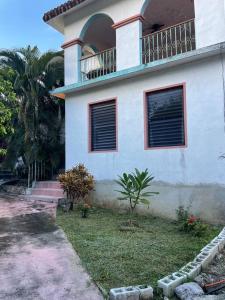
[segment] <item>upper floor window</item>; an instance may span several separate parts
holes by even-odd
[[[116,112],[116,100],[112,100],[103,102],[99,103],[89,105],[90,123],[89,129],[90,141],[90,151],[115,151],[117,148],[117,135]]]
[[[186,142],[185,131],[185,119],[184,86],[179,86],[177,87],[169,88],[161,90],[150,92],[146,94],[146,106],[147,130],[146,143],[148,148],[163,147],[168,147],[185,146]]]

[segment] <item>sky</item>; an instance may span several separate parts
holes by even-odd
[[[53,8],[67,1],[64,0],[0,0],[0,49],[3,48],[12,49],[10,48],[24,47],[28,45],[37,46],[43,52],[50,50],[59,50],[63,42],[63,35],[55,30],[44,22],[42,19],[44,13]]]

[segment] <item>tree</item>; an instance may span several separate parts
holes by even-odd
[[[59,86],[63,84],[63,57],[61,52],[55,52],[51,51],[41,54],[37,47],[33,48],[29,46],[26,48],[11,50],[4,50],[0,51],[0,66],[11,68],[15,74],[13,82],[15,92],[19,102],[18,117],[18,125],[14,136],[12,136],[8,151],[17,155],[22,150],[27,165],[36,160],[50,160],[53,165],[58,165],[63,147],[61,140],[61,135],[64,119],[64,103],[59,103],[58,99],[50,95],[49,92],[54,86]],[[19,132],[23,134],[20,137],[20,149],[14,149],[15,142],[14,138]]]
[[[11,134],[14,132],[13,123],[13,121],[17,108],[16,94],[15,94],[12,83],[8,79],[10,76],[10,72],[12,75],[12,71],[8,69],[3,69],[0,73],[0,157],[2,157],[6,155],[6,150],[4,146],[2,146],[6,144],[6,138]]]

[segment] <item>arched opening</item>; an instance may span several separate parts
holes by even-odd
[[[195,24],[194,20],[195,16],[194,5],[194,0],[146,0],[142,9],[142,13],[145,19],[143,26],[143,63],[147,63],[179,54],[190,51],[195,49]]]
[[[81,33],[80,37],[83,42],[81,60],[81,66],[82,80],[88,80],[96,78],[116,71],[116,35],[115,30],[111,27],[114,23],[112,19],[108,16],[104,14],[98,14],[91,17],[85,25]]]

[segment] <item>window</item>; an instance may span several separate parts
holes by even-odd
[[[147,93],[146,96],[147,100],[146,106],[147,104],[147,135],[146,140],[148,148],[163,147],[168,147],[185,146],[185,142],[184,101],[183,86],[175,87],[157,91]]]
[[[102,103],[91,104],[89,108],[90,110],[90,151],[114,151],[117,149],[116,116],[116,100],[109,100],[111,101],[100,102]]]

